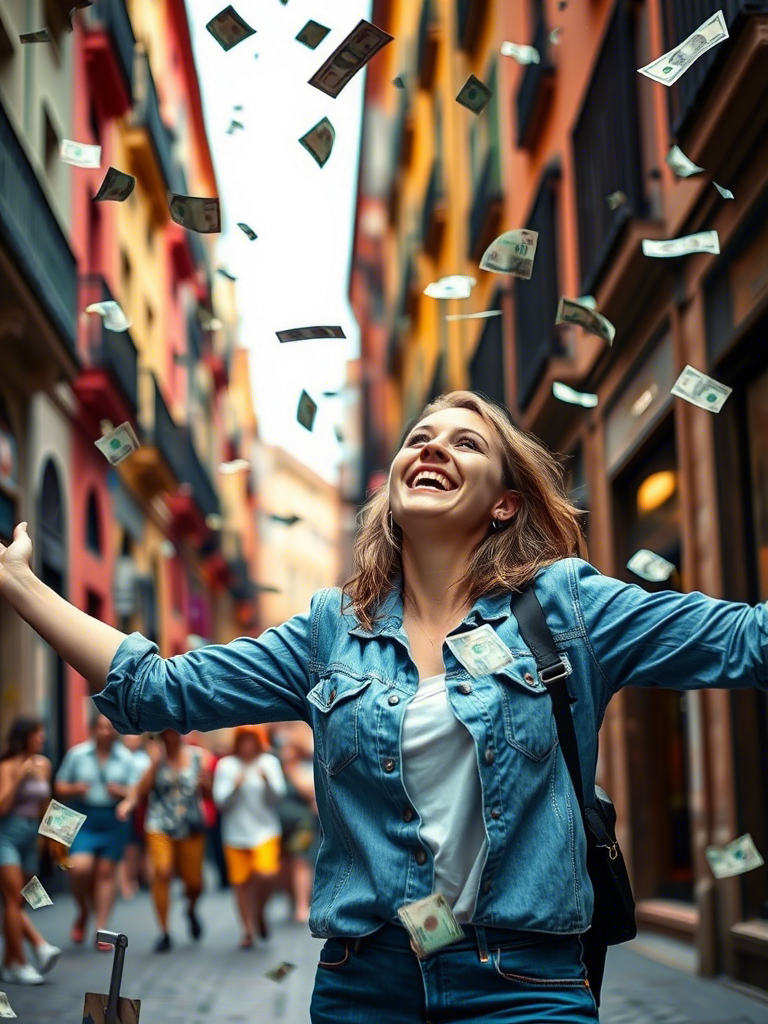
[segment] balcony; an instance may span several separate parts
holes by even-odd
[[[230,578],[229,589],[234,599],[239,602],[250,602],[256,598],[258,591],[257,586],[251,578],[250,570],[247,562],[242,555],[238,555],[229,561]]]
[[[85,352],[85,367],[72,387],[79,399],[82,412],[94,425],[105,419],[116,425],[127,420],[135,424],[138,404],[138,354],[129,331],[116,333],[106,329],[101,316],[82,313],[80,318]],[[113,300],[113,296],[101,275],[88,275],[80,279],[80,309],[94,302]]]
[[[471,52],[475,49],[480,37],[482,28],[488,11],[488,0],[457,0],[456,6],[457,28],[457,38],[460,49]]]
[[[422,242],[424,250],[435,259],[438,255],[442,244],[447,218],[447,205],[445,197],[441,161],[434,159],[425,196],[422,219]]]
[[[635,70],[635,34],[632,4],[621,0],[617,4],[606,34],[572,135],[577,196],[581,285],[580,294],[594,293],[625,228],[632,218],[641,218],[647,215],[636,89],[639,77]],[[617,189],[628,196],[628,202],[612,211],[605,198]]]
[[[42,307],[61,342],[61,349],[52,354],[49,340],[31,330],[25,342],[29,346],[26,357],[39,366],[61,364],[72,374],[76,363],[77,275],[75,257],[32,167],[3,108],[0,103],[0,239],[7,250],[13,273],[0,273],[0,303],[17,306],[20,298],[13,278],[19,274],[33,294],[29,302],[36,308]]]
[[[168,216],[167,192],[179,192],[181,182],[173,156],[171,133],[162,120],[154,81],[146,54],[136,54],[134,84],[136,99],[129,121],[129,129],[126,133],[125,140],[133,163],[152,195],[158,218],[165,220]]]
[[[503,214],[503,193],[501,181],[499,153],[495,146],[491,146],[488,150],[480,173],[475,184],[469,218],[469,257],[478,263],[485,249],[498,234]]]
[[[86,65],[92,93],[96,97],[108,116],[117,117],[127,112],[133,103],[133,68],[135,39],[124,0],[101,0],[83,12],[83,21],[85,28],[85,49]]]
[[[161,493],[175,491],[176,481],[172,462],[178,441],[178,428],[174,422],[153,373],[146,373],[140,377],[139,386],[139,439],[142,445],[131,457],[119,465],[131,488],[140,492],[149,500]]]
[[[554,67],[549,58],[550,46],[548,38],[548,27],[542,9],[534,32],[532,45],[538,50],[541,60],[539,64],[530,64],[524,67],[516,98],[517,124],[517,145],[521,148],[530,148],[534,145],[545,119],[554,85]]]
[[[418,67],[419,83],[421,88],[427,90],[432,89],[436,67],[439,36],[439,22],[434,9],[434,0],[423,0],[419,25],[418,44]]]
[[[194,535],[199,537],[205,530],[205,517],[212,514],[220,514],[219,500],[208,473],[201,463],[193,442],[191,433],[187,427],[175,426],[177,438],[174,448],[169,457],[169,461],[180,486],[177,492],[168,497],[168,503],[173,519],[175,530],[185,535]]]
[[[696,28],[719,10],[723,11],[731,37],[699,58],[679,80],[668,91],[669,119],[672,134],[680,139],[687,133],[693,121],[705,105],[707,98],[711,93],[719,70],[736,44],[737,39],[754,15],[768,14],[768,0],[686,0],[685,4],[674,0],[662,0],[662,13],[665,35],[665,49],[671,49],[694,32]]]
[[[200,271],[204,270],[209,278],[211,270],[208,252],[199,233],[187,230],[173,223],[168,226],[170,230],[171,251],[178,274],[181,279],[196,277]],[[188,195],[189,191],[186,177],[183,168],[176,162],[173,169],[176,176],[176,190],[181,194]]]

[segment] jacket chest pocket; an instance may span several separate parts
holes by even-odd
[[[307,695],[307,699],[313,706],[315,749],[318,760],[330,775],[337,775],[359,755],[359,715],[363,694],[371,682],[370,678],[364,678],[337,671],[323,676]]]
[[[506,667],[493,675],[500,689],[505,736],[509,744],[534,760],[541,761],[551,753],[558,741],[556,726],[551,699],[545,687],[538,683],[535,661],[526,659],[516,659],[513,665]]]

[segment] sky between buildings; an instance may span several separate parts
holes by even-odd
[[[358,354],[359,334],[347,297],[365,72],[360,72],[334,100],[306,82],[360,19],[370,17],[370,0],[233,0],[235,9],[257,32],[225,53],[204,25],[227,4],[222,0],[186,0],[222,208],[222,234],[219,239],[218,262],[236,276],[241,315],[240,343],[249,349],[255,403],[263,441],[281,446],[334,482],[342,450],[334,434],[334,424],[341,422],[342,399],[322,397],[322,392],[342,387],[346,361]],[[337,131],[333,152],[322,170],[297,140],[325,115]],[[280,345],[274,331],[309,325],[341,325],[348,340],[305,341]],[[294,39],[310,17],[332,29],[314,52]],[[296,422],[296,408],[303,387],[320,406],[311,434]],[[246,222],[259,236],[250,242],[236,224]],[[242,122],[245,130],[226,135],[232,117]]]

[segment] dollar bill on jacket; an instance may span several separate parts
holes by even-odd
[[[67,847],[71,845],[86,819],[86,815],[80,813],[52,799],[49,804],[44,814],[38,830],[39,834],[57,841]]]
[[[102,183],[93,198],[93,202],[106,201],[112,201],[123,202],[129,197],[135,188],[136,178],[114,167],[110,166]]]
[[[715,230],[707,230],[674,239],[664,240],[642,239],[642,251],[645,256],[656,258],[671,258],[698,253],[720,254],[719,233]]]
[[[598,395],[593,393],[582,393],[561,382],[555,381],[552,385],[552,391],[555,398],[566,403],[581,406],[585,408],[592,408],[597,406],[598,402]]]
[[[60,146],[60,158],[62,162],[81,168],[100,168],[101,152],[101,146],[82,143],[67,139],[63,139]]]
[[[237,225],[243,232],[248,238],[248,239],[252,241],[257,239],[257,234],[251,229],[249,225],[243,222],[238,222]]]
[[[83,311],[88,314],[94,314],[102,316],[105,328],[116,333],[124,332],[130,328],[131,322],[122,309],[119,303],[115,300],[105,300],[98,302],[89,304]]]
[[[404,926],[410,934],[412,946],[419,957],[425,957],[464,938],[464,933],[442,893],[435,893],[425,898],[400,907],[397,913]]]
[[[668,580],[676,568],[674,564],[656,553],[648,549],[640,549],[631,556],[626,565],[629,570],[648,582],[660,583]]]
[[[0,992],[0,1017],[5,1018],[16,1018],[17,1015],[12,1008],[5,992]]]
[[[393,36],[367,21],[362,19],[349,35],[345,38],[309,80],[310,84],[335,99],[351,79],[374,55],[392,40]]]
[[[94,442],[95,446],[102,452],[112,466],[115,466],[139,449],[140,444],[131,424],[127,421],[110,430]]]
[[[671,394],[684,399],[690,403],[714,413],[719,412],[725,402],[732,392],[732,388],[717,381],[690,365],[686,366],[671,389]]]
[[[296,969],[296,965],[289,962],[281,962],[280,964],[266,972],[265,977],[271,980],[278,982],[282,981],[289,974]]]
[[[299,32],[295,38],[304,45],[313,51],[323,41],[331,29],[311,19],[310,19]]]
[[[576,325],[600,337],[611,347],[615,336],[615,327],[607,318],[595,310],[583,305],[572,299],[561,296],[556,317],[556,324],[565,323]]]
[[[21,890],[21,895],[33,909],[39,909],[45,906],[53,905],[53,902],[37,876],[33,876]]]
[[[245,39],[255,34],[255,30],[236,12],[233,6],[229,5],[216,15],[206,24],[206,28],[224,50],[228,51]]]
[[[107,994],[87,992],[85,996],[82,1024],[108,1024],[106,1012],[108,998]],[[120,996],[118,1000],[117,1017],[118,1024],[139,1024],[140,1017],[141,999],[130,999]]]
[[[297,421],[310,432],[312,430],[317,410],[317,405],[304,389],[300,396],[297,411]]]
[[[19,36],[20,43],[25,44],[45,43],[50,42],[52,38],[48,29],[46,27],[32,32],[24,33]]]
[[[290,342],[302,340],[321,339],[331,338],[336,339],[342,339],[347,338],[340,326],[313,326],[290,329],[276,332],[277,337],[280,342]]]
[[[536,64],[540,64],[540,55],[537,49],[533,46],[522,44],[518,44],[508,41],[504,41],[501,46],[500,51],[502,55],[511,57],[521,65]]]
[[[172,194],[169,210],[172,219],[186,229],[201,233],[217,233],[221,232],[220,207],[218,198],[193,197],[176,194]]]
[[[665,157],[665,161],[675,174],[679,177],[685,178],[702,172],[704,169],[696,164],[688,158],[678,145],[673,145]]]
[[[335,131],[328,117],[324,117],[303,136],[298,140],[301,144],[312,156],[320,168],[324,166],[331,154],[335,139]]]
[[[498,671],[514,660],[510,650],[498,636],[490,624],[486,623],[476,629],[460,634],[446,637],[445,642],[456,658],[473,677],[479,677]]]
[[[717,879],[735,876],[755,869],[764,865],[764,859],[755,847],[752,836],[748,833],[739,837],[724,847],[712,846],[706,848],[705,852],[712,871]]]
[[[488,246],[479,264],[480,269],[495,273],[512,275],[527,280],[531,278],[539,233],[528,229],[514,229],[504,233],[498,237]]]
[[[637,71],[657,82],[669,86],[679,79],[692,65],[696,60],[713,47],[728,38],[729,32],[721,9],[705,21],[679,45]]]
[[[471,74],[465,83],[456,98],[456,102],[470,110],[477,115],[481,113],[492,97],[492,90],[473,74]]]

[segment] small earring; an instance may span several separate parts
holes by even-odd
[[[390,533],[394,532],[393,531],[393,521],[392,512],[391,508],[388,512],[388,520]]]
[[[499,529],[499,525],[498,520],[494,517],[491,524],[492,525],[492,529],[497,530]]]

